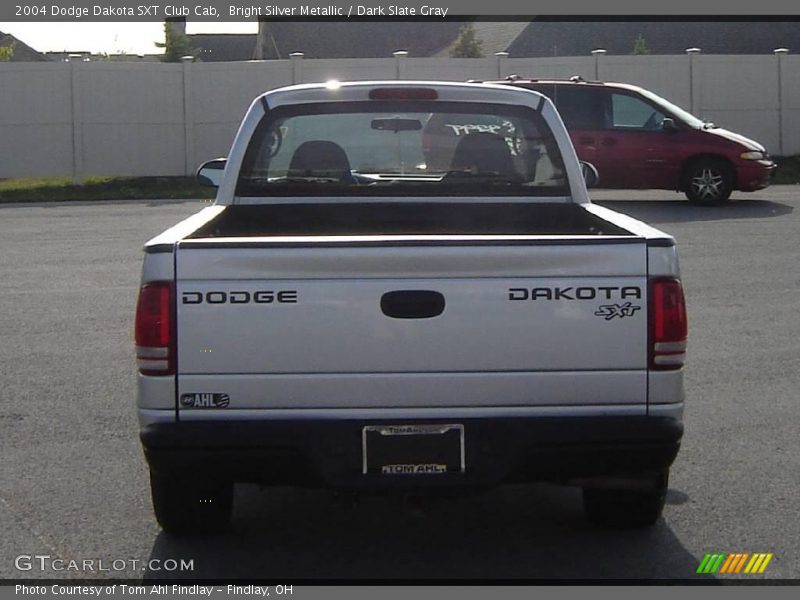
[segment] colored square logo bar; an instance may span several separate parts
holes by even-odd
[[[767,566],[773,557],[773,553],[706,553],[695,573],[702,574],[757,574],[764,573]]]

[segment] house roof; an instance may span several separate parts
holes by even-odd
[[[202,61],[207,62],[252,60],[257,36],[253,34],[190,34],[188,37],[193,47],[199,51],[197,58]]]
[[[265,59],[286,58],[293,52],[303,52],[307,58],[353,58],[390,57],[395,50],[407,50],[410,56],[430,56],[447,47],[457,37],[461,22],[374,22],[370,21],[282,22],[269,22],[271,40],[267,40]],[[199,50],[198,58],[205,62],[247,60],[253,59],[257,34],[194,34],[188,36],[193,46]]]
[[[497,52],[501,52],[505,51],[530,23],[525,21],[501,22],[491,21],[477,21],[472,23],[475,33],[475,39],[481,42],[481,50],[484,56],[490,56]],[[457,36],[443,49],[436,54],[436,56],[449,56],[450,50],[455,44],[457,40]]]
[[[462,23],[446,21],[440,22],[418,21],[414,22],[394,21],[339,21],[317,22],[287,22],[269,22],[269,27],[281,58],[286,58],[290,52],[303,51],[307,58],[351,58],[390,57],[396,50],[407,50],[411,57],[431,56],[449,45],[457,36]],[[271,44],[267,44],[267,50],[274,49]]]
[[[49,60],[45,55],[35,50],[12,35],[0,31],[0,46],[5,46],[14,45],[14,50],[10,60],[13,62],[40,62]]]
[[[508,51],[512,57],[561,56],[588,56],[593,49],[604,48],[610,54],[631,55],[637,37],[641,34],[651,54],[682,54],[688,47],[700,47],[705,54],[766,54],[779,47],[800,49],[800,26],[795,22],[711,22],[563,21],[509,22],[475,21],[473,25],[485,56],[501,51]],[[463,23],[455,21],[272,21],[267,25],[270,38],[266,42],[264,59],[287,58],[291,52],[303,52],[307,58],[353,58],[390,57],[395,50],[408,50],[410,57],[447,56]],[[254,59],[257,34],[195,34],[188,37],[199,51],[199,59],[205,61],[232,61]]]
[[[593,49],[604,48],[610,54],[624,55],[632,53],[636,39],[641,34],[651,54],[683,54],[687,48],[696,47],[701,48],[704,54],[767,54],[780,47],[800,49],[800,28],[796,22],[604,22],[553,22],[537,21],[529,24],[509,46],[508,51],[512,57],[556,56],[588,56]]]

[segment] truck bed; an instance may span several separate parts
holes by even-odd
[[[494,203],[411,202],[407,203],[364,203],[233,205],[227,207],[215,217],[188,235],[185,239],[302,236],[428,235],[471,235],[628,236],[635,237],[633,233],[586,210],[583,206],[574,204]]]

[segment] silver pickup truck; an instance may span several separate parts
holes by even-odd
[[[389,81],[303,85],[274,90],[257,97],[244,118],[228,156],[202,166],[198,178],[219,187],[215,203],[146,243],[135,330],[141,439],[150,469],[154,512],[165,531],[183,533],[219,528],[230,520],[234,483],[312,485],[351,491],[432,492],[487,487],[509,482],[549,481],[581,486],[587,515],[598,524],[642,527],[656,522],[663,509],[669,470],[681,441],[687,323],[674,239],[659,230],[590,202],[582,170],[561,120],[549,99],[533,91],[493,85]]]

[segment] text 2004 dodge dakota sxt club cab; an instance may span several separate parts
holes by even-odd
[[[674,240],[663,232],[590,202],[581,168],[563,124],[551,102],[537,92],[494,85],[391,81],[302,85],[269,91],[252,102],[226,160],[211,161],[198,171],[201,179],[219,184],[215,203],[146,243],[135,329],[141,438],[150,470],[155,515],[165,531],[190,532],[220,527],[230,519],[235,482],[311,485],[351,491],[434,492],[485,488],[507,482],[550,481],[582,486],[586,513],[594,522],[614,526],[647,526],[662,514],[669,470],[681,443],[687,322]],[[457,135],[425,134],[425,124],[434,117]]]

